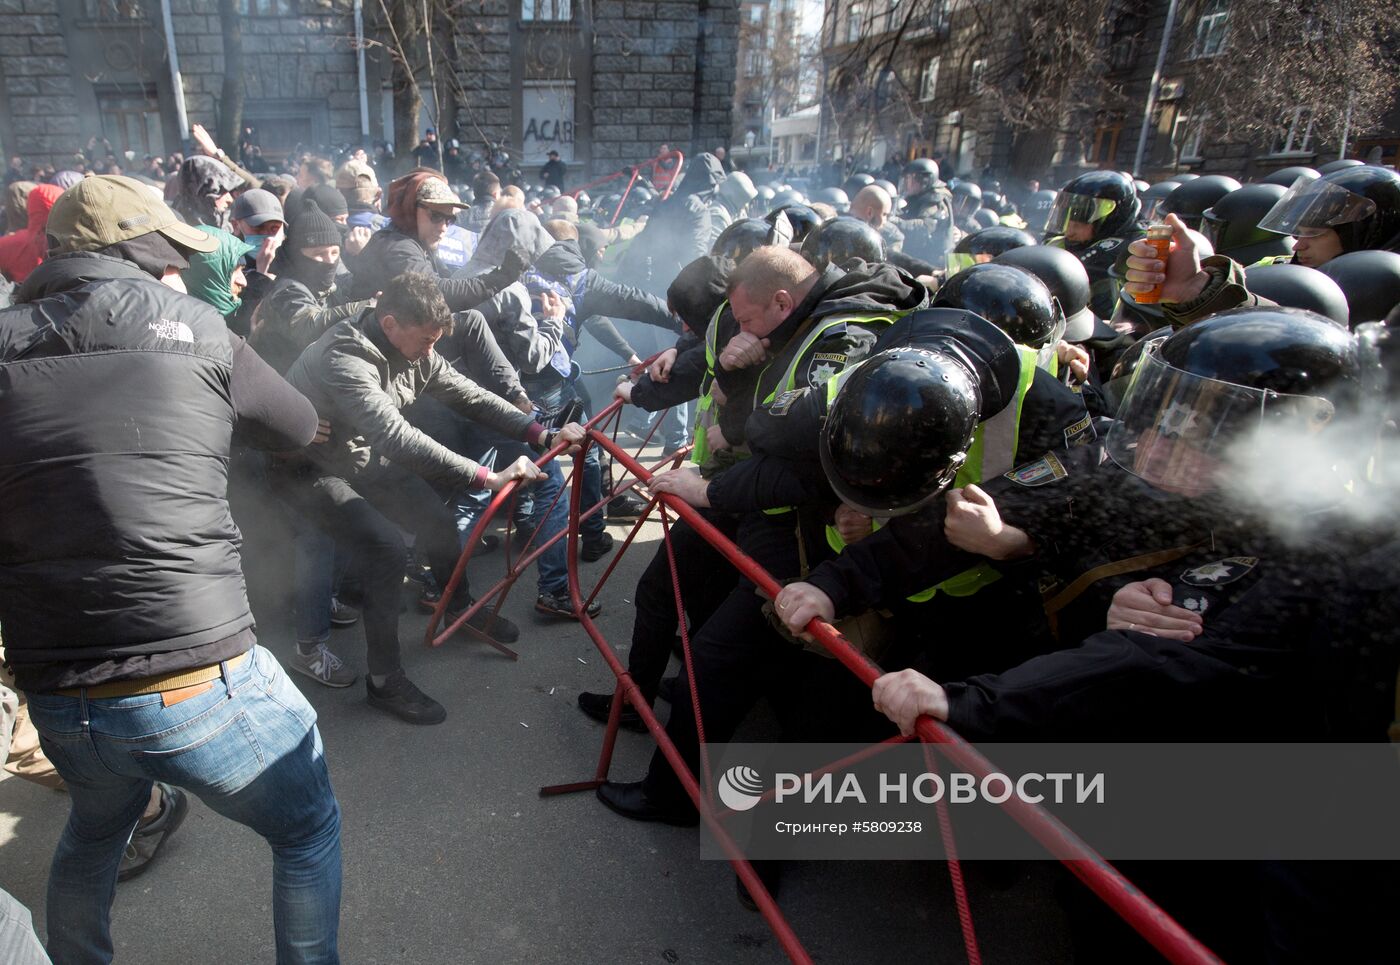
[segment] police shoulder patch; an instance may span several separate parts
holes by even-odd
[[[1063,430],[1063,434],[1066,448],[1071,448],[1088,445],[1097,440],[1097,432],[1094,426],[1092,417],[1086,413],[1084,417]]]
[[[804,387],[783,392],[775,398],[769,407],[770,414],[776,416],[785,416],[793,405],[807,393],[808,389]]]
[[[1029,487],[1042,486],[1066,477],[1069,473],[1061,461],[1052,453],[1047,453],[1039,459],[1016,468],[1004,474],[1006,478],[1022,486]]]
[[[807,384],[813,387],[821,386],[837,374],[845,367],[847,360],[847,355],[839,353],[817,352],[812,355],[807,368]]]
[[[1235,582],[1247,575],[1259,563],[1259,559],[1254,557],[1230,557],[1193,568],[1184,572],[1181,577],[1182,582],[1196,587],[1220,586]]]

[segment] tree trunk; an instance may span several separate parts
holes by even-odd
[[[395,2],[390,7],[393,26],[391,37],[397,36],[397,43],[391,51],[393,59],[393,73],[395,140],[394,146],[400,170],[414,166],[412,152],[419,142],[419,119],[423,106],[423,99],[414,77],[414,69],[421,61],[419,46],[422,31],[418,5],[413,2]]]
[[[219,15],[223,37],[224,73],[220,102],[219,121],[216,134],[216,142],[234,158],[238,158],[245,93],[243,70],[243,50],[241,30],[241,16],[238,12],[235,0],[219,0]]]

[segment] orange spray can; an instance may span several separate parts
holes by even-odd
[[[1156,250],[1157,258],[1165,265],[1170,254],[1173,229],[1167,224],[1153,224],[1146,229],[1146,235],[1144,240]],[[1157,304],[1160,300],[1163,285],[1159,283],[1147,292],[1133,294],[1133,300],[1140,304]]]

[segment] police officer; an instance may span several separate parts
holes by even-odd
[[[1264,263],[1281,263],[1293,259],[1293,238],[1260,228],[1260,224],[1286,192],[1286,188],[1277,184],[1260,183],[1246,185],[1223,196],[1203,212],[1199,228],[1218,254],[1227,256],[1247,266]]]
[[[1262,229],[1295,237],[1294,262],[1315,268],[1344,253],[1360,250],[1400,251],[1400,174],[1390,169],[1360,163],[1338,169],[1311,180],[1300,177],[1259,224]]]
[[[809,233],[803,241],[801,251],[803,257],[821,272],[831,265],[842,267],[853,259],[863,262],[878,263],[887,260],[882,237],[875,229],[854,217],[840,216],[825,222]]]
[[[1046,228],[1047,243],[1065,248],[1081,260],[1090,276],[1093,295],[1091,304],[1095,313],[1104,319],[1113,316],[1119,288],[1109,272],[1125,255],[1128,244],[1144,235],[1137,221],[1140,206],[1132,181],[1121,173],[1110,171],[1094,171],[1078,176],[1066,184],[1058,194]]]
[[[912,256],[933,264],[940,264],[947,252],[958,239],[952,208],[952,198],[947,188],[940,179],[938,163],[928,158],[915,158],[904,166],[901,189],[906,206],[900,215],[899,226],[905,237],[904,250]]]
[[[974,498],[950,493],[943,510],[900,519],[780,594],[776,602],[790,628],[886,602],[906,587],[966,563],[958,552],[1012,556],[1034,552],[1066,580],[1047,600],[1065,647],[1003,672],[977,675],[944,686],[915,668],[885,675],[874,685],[874,705],[907,735],[921,714],[948,721],[961,735],[976,740],[1173,740],[1376,740],[1387,715],[1379,701],[1367,699],[1368,716],[1334,699],[1372,638],[1355,641],[1335,631],[1350,606],[1328,605],[1350,574],[1331,547],[1284,543],[1273,530],[1272,507],[1226,489],[1249,463],[1224,459],[1264,424],[1296,441],[1323,436],[1355,408],[1361,374],[1355,340],[1327,320],[1288,309],[1245,309],[1208,318],[1154,345],[1104,446],[1108,458],[1044,458],[1008,474]],[[1258,960],[1261,940],[1278,943],[1267,956],[1378,961],[1377,920],[1355,922],[1359,931],[1315,919],[1331,898],[1317,891],[1309,868],[1268,865],[1246,869],[1257,876],[1250,893],[1265,896],[1268,927],[1233,894],[1211,894],[1213,879],[1195,874],[1186,886],[1161,867],[1147,889],[1189,928],[1219,928],[1201,936],[1227,959]],[[1097,961],[1137,960],[1143,951],[1096,929],[1083,953]],[[1348,479],[1341,473],[1323,478],[1313,510],[1342,494]],[[1377,897],[1353,886],[1350,894],[1365,908]],[[1327,911],[1363,919],[1347,900]],[[1384,644],[1393,670],[1396,644],[1392,632]]]
[[[1190,228],[1200,230],[1203,213],[1224,197],[1242,186],[1236,179],[1219,175],[1207,175],[1179,186],[1163,200],[1158,209],[1159,214],[1176,214]]]

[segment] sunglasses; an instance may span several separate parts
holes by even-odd
[[[428,210],[431,221],[435,224],[450,225],[456,224],[458,217],[454,214],[446,214],[425,207],[424,210]]]

